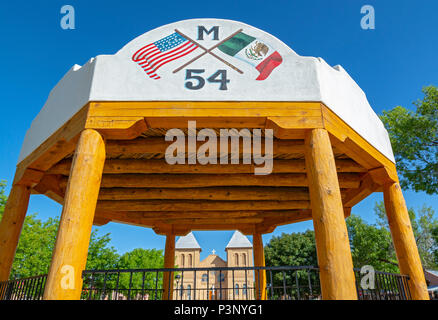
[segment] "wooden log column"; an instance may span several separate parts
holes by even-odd
[[[254,263],[254,267],[265,267],[265,260],[263,244],[262,237],[262,233],[255,233],[253,236],[253,241]],[[255,270],[255,276],[256,300],[266,300],[266,270]]]
[[[354,272],[346,224],[344,218],[344,213],[334,157],[328,133],[325,129],[314,129],[307,134],[305,141],[305,156],[314,227],[320,275],[322,298],[326,300],[357,300]]]
[[[417,300],[429,300],[428,292],[423,269],[412,228],[408,212],[402,192],[399,183],[384,185],[384,201],[388,220],[399,265],[400,272],[409,276],[409,287],[412,299]]]
[[[82,287],[82,279],[81,275],[86,263],[91,231],[100,185],[105,158],[105,146],[101,135],[95,130],[87,129],[82,132],[77,145],[66,191],[65,200],[50,268],[44,294],[44,299],[51,300],[75,300],[80,299]]]
[[[8,280],[10,273],[16,250],[26,214],[30,195],[30,187],[23,185],[13,185],[8,198],[0,225],[0,281],[4,281]]]
[[[175,267],[175,234],[167,234],[166,237],[165,249],[164,262],[164,267],[169,269]],[[169,272],[164,272],[163,277],[163,295],[162,300],[172,300],[173,294],[173,273]]]

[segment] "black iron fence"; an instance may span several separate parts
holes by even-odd
[[[150,269],[116,270],[88,270],[83,273],[84,282],[82,299],[92,299],[116,300],[120,299],[133,300],[159,300],[163,299],[184,300],[249,300],[260,299],[262,295],[269,299],[279,300],[302,299],[320,299],[320,292],[318,268],[309,266],[302,266],[298,267],[232,267],[200,268]],[[168,282],[167,288],[162,284],[166,272],[172,280]]]
[[[161,300],[165,299],[182,300],[251,300],[263,298],[269,300],[321,300],[321,292],[318,268],[311,266],[285,267],[244,267],[147,269],[87,270],[83,272],[83,286],[81,299],[88,300]],[[365,279],[365,274],[361,274],[359,269],[354,269],[358,299],[363,300],[407,300],[411,299],[408,285],[409,277],[397,274],[375,271],[373,275]],[[0,299],[9,300],[42,300],[47,275],[43,275],[29,278],[0,282]],[[170,277],[166,287],[163,283],[165,277]]]
[[[0,300],[41,300],[43,296],[47,275],[41,275],[15,280],[11,280],[3,282],[0,282]]]
[[[375,271],[371,274],[367,272],[361,273],[360,269],[354,269],[356,280],[356,286],[359,300],[411,300],[411,296],[408,285],[409,277],[405,275],[398,274],[379,271]],[[366,274],[368,278],[364,278]]]

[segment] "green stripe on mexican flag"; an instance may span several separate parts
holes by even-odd
[[[276,67],[282,63],[282,58],[280,54],[267,44],[256,38],[241,32],[240,32],[220,45],[217,48],[226,54],[246,62],[255,67],[261,74],[255,80],[263,80],[267,78]]]

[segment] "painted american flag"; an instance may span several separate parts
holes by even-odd
[[[132,59],[135,62],[142,68],[151,79],[160,79],[160,76],[156,73],[159,68],[165,64],[185,56],[199,48],[198,46],[181,35],[176,32],[159,40],[149,44],[141,48],[133,54]]]

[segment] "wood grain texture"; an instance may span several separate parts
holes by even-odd
[[[167,234],[166,237],[165,247],[164,260],[164,268],[175,268],[175,234]],[[172,300],[173,290],[173,280],[174,274],[169,272],[163,272],[163,295],[162,300]]]
[[[62,213],[51,264],[44,292],[44,300],[78,300],[81,294],[82,286],[82,272],[85,268],[90,237],[98,195],[105,157],[105,148],[103,139],[97,131],[87,129],[82,132],[76,149],[72,167],[72,172],[69,179]],[[65,277],[70,280],[66,283]]]
[[[324,105],[322,105],[322,114],[324,121],[324,127],[331,135],[331,141],[333,145],[361,165],[368,169],[372,169],[382,167],[386,167],[393,172],[395,172],[395,164],[374,147],[341,119],[332,111]]]
[[[303,221],[311,219],[311,214],[310,210],[277,210],[221,211],[192,211],[188,212],[174,211],[159,212],[155,211],[150,212],[140,211],[110,211],[108,210],[102,211],[97,210],[95,216],[95,224],[105,224],[111,221],[133,225],[154,228],[159,225],[178,226],[184,225],[189,229],[199,229],[199,226],[203,226],[208,225],[214,228],[205,230],[235,230],[235,224],[244,225],[258,225],[260,230],[265,230],[259,233],[266,233],[268,229],[273,228],[278,225]]]
[[[409,216],[405,201],[399,183],[393,183],[384,185],[384,201],[388,220],[399,265],[401,274],[409,275],[410,278],[408,282],[411,295],[414,300],[429,300],[429,295],[427,290],[427,286],[420,257],[418,251]]]
[[[306,141],[306,165],[308,169],[309,187],[311,202],[320,275],[322,296],[324,300],[357,300],[357,295],[352,260],[346,224],[344,218],[344,213],[333,154],[328,133],[325,129],[315,129],[310,131]]]
[[[11,190],[4,210],[3,217],[0,223],[0,281],[4,281],[8,280],[10,273],[16,250],[26,214],[28,206],[30,194],[30,187],[23,185],[13,185]]]
[[[359,188],[351,189],[347,192],[343,198],[343,203],[344,207],[352,207],[361,201],[374,192],[380,189],[380,185],[376,184],[372,178],[368,173],[362,180],[360,184]]]
[[[164,154],[166,150],[173,142],[164,140],[164,137],[152,137],[142,138],[143,137],[131,140],[108,140],[106,145],[108,158],[118,157],[121,154],[145,154],[149,153],[156,154]],[[275,140],[273,143],[273,154],[303,153],[304,151],[303,140]],[[239,153],[244,154],[243,144],[239,143]],[[206,142],[203,141],[197,141],[196,148],[197,149]],[[265,150],[264,138],[262,140],[260,145],[262,150]],[[217,143],[217,154],[220,155],[220,143]],[[188,144],[186,138],[185,150],[188,151]],[[228,145],[228,151],[231,151],[231,142]]]
[[[272,174],[268,175],[238,174],[225,175],[215,174],[120,174],[104,175],[101,184],[102,188],[115,188],[119,187],[130,188],[190,188],[231,186],[240,187],[250,186],[269,187],[308,187],[308,180],[306,174],[302,173],[295,174]],[[360,174],[352,173],[339,173],[339,183],[341,188],[358,188],[360,185]],[[67,178],[63,178],[60,183],[61,188],[65,187],[67,182]]]
[[[253,236],[253,242],[254,262],[254,266],[259,267],[265,267],[265,260],[263,242],[261,233],[255,233]],[[255,291],[257,300],[266,300],[267,297],[266,292],[266,270],[255,270],[255,282],[254,282],[256,290]]]
[[[62,126],[41,144],[29,155],[18,164],[14,180],[14,184],[20,182],[27,169],[32,169],[44,172],[68,155],[74,152],[79,136],[80,132],[84,129],[86,120],[88,115],[88,104],[87,104]]]
[[[104,170],[104,174],[127,174],[131,173],[146,174],[171,173],[179,173],[220,174],[235,174],[241,173],[254,174],[255,164],[207,164],[203,165],[199,164],[179,164],[173,165],[167,164],[165,160],[133,159],[110,159],[105,162]],[[273,173],[305,173],[306,171],[304,160],[273,160]],[[341,173],[354,173],[367,172],[364,168],[352,160],[338,159],[336,162],[337,171]],[[48,174],[54,174],[69,175],[71,166],[71,159],[65,159],[54,166],[45,173]]]
[[[193,211],[220,211],[253,210],[279,210],[302,209],[309,209],[310,205],[309,201],[298,200],[294,201],[273,201],[269,200],[263,201],[223,201],[185,200],[131,200],[117,201],[103,200],[97,202],[97,210],[102,211],[108,210],[109,211],[180,211],[184,212]]]
[[[307,188],[281,187],[209,187],[205,188],[101,188],[99,195],[99,200],[110,200],[114,201],[119,200],[156,200],[160,199],[167,200],[227,200],[231,201],[240,200],[277,200],[281,201],[294,200],[309,200],[309,197]]]

